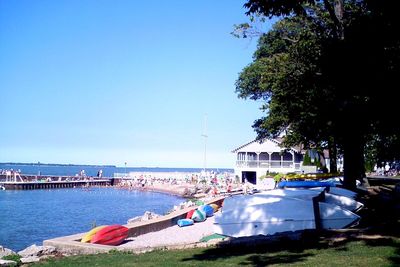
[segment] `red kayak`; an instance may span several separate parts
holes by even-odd
[[[121,225],[111,225],[105,227],[97,232],[92,238],[90,242],[95,244],[110,245],[118,245],[124,241],[128,236],[128,232],[129,230],[128,228]]]
[[[191,210],[187,213],[186,218],[187,219],[191,219],[192,216],[195,211],[195,209],[194,209],[192,210]]]

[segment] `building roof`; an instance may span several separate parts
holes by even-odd
[[[259,140],[257,139],[247,143],[231,151],[233,153],[237,153],[237,152],[245,147],[250,145],[256,142],[260,143],[261,144],[265,142],[265,141],[269,141],[276,144],[279,147],[282,142],[283,138],[279,137],[275,138],[268,138],[268,137],[261,140]],[[299,153],[301,152],[300,145],[297,149],[297,147],[293,147],[287,148],[293,152]]]

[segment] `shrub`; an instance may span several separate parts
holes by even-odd
[[[284,176],[285,178],[285,175],[281,173],[276,174],[273,178],[275,181],[276,182],[280,182],[280,181]]]
[[[0,259],[14,261],[18,263],[21,263],[20,258],[21,260],[21,256],[18,254],[12,254],[5,256]]]
[[[311,161],[311,158],[308,152],[309,151],[307,151],[304,156],[303,161],[303,165],[306,166],[311,166],[313,165]]]

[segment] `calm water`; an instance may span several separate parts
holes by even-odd
[[[91,188],[87,189],[78,188],[72,189],[31,190],[27,191],[0,190],[0,244],[17,252],[33,244],[42,245],[43,240],[62,236],[85,232],[91,229],[92,225],[126,224],[127,220],[133,217],[142,215],[146,211],[151,211],[160,214],[164,214],[174,206],[184,201],[182,198],[165,194],[139,191],[129,191],[124,189],[106,188]]]
[[[12,164],[0,163],[0,169],[12,169],[16,170],[20,169],[23,174],[30,174],[37,175],[39,172],[43,175],[66,175],[73,176],[78,173],[83,169],[88,176],[96,176],[98,171],[101,169],[103,170],[103,177],[113,177],[114,173],[139,172],[187,172],[200,173],[202,169],[198,168],[158,168],[134,167],[129,167],[99,166],[89,166],[81,165],[83,166],[75,165],[70,166],[50,165],[39,164],[31,165],[20,165]],[[222,172],[233,172],[233,169],[207,169],[210,171],[212,170],[217,173]]]

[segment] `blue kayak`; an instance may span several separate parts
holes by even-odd
[[[193,225],[194,223],[195,222],[191,219],[179,219],[177,223],[179,227],[183,227]]]
[[[281,181],[283,182],[279,182],[277,186],[279,188],[303,188],[322,187],[334,187],[336,186],[335,183],[331,182],[313,181]]]

